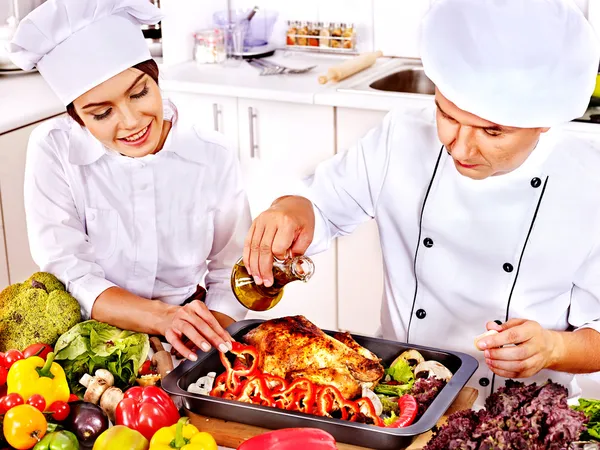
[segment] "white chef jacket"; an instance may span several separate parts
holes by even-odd
[[[537,321],[545,328],[554,330],[587,327],[600,331],[600,149],[553,129],[543,134],[534,151],[521,167],[507,174],[477,181],[461,175],[437,136],[433,111],[429,108],[412,114],[391,112],[380,127],[370,132],[354,147],[321,164],[309,182],[306,194],[315,204],[316,218],[315,237],[309,253],[325,250],[333,237],[350,234],[360,223],[373,219],[378,223],[384,266],[384,298],[381,316],[383,338],[469,353],[478,359],[480,366],[468,384],[480,389],[480,401],[505,382],[488,369],[482,353],[474,348],[474,338],[483,332],[487,321],[525,318]],[[528,381],[544,381],[549,378],[570,388],[571,395],[580,394],[572,375],[545,370]]]
[[[237,154],[218,133],[202,130],[184,117],[178,118],[175,106],[170,101],[164,101],[164,118],[173,122],[162,151],[139,158],[127,157],[105,147],[84,128],[68,117],[51,120],[35,129],[29,141],[25,178],[25,205],[30,246],[33,258],[41,270],[55,274],[80,303],[84,317],[89,317],[95,300],[107,288],[118,286],[142,297],[176,305],[182,304],[204,281],[207,289],[206,304],[209,308],[237,319],[243,318],[246,311],[236,300],[230,287],[231,268],[242,253],[245,236],[251,222],[247,198],[242,186]]]

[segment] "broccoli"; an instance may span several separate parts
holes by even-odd
[[[79,303],[65,290],[65,286],[54,276],[48,273],[41,272],[33,274],[26,282],[10,285],[0,293],[0,351],[6,351],[10,349],[17,349],[22,350],[31,344],[41,342],[54,345],[59,336],[81,321],[81,312]]]

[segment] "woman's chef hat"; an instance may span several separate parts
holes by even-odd
[[[527,128],[532,127],[548,127],[567,122],[583,115],[587,108],[593,91],[600,58],[600,46],[592,28],[576,5],[570,0],[436,0],[423,20],[421,31],[421,56],[426,75],[431,79],[443,95],[460,108],[487,120],[501,125]]]
[[[89,90],[130,67],[151,58],[150,52],[141,30],[141,24],[156,24],[162,17],[160,10],[147,0],[47,0],[22,20],[8,48],[11,58],[15,64],[27,71],[36,67],[50,86],[62,101],[66,105]]]

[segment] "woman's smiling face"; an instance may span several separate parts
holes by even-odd
[[[107,147],[127,156],[134,157],[140,157],[157,152],[162,147],[164,122],[163,117],[163,105],[159,87],[155,81],[147,74],[135,68],[129,68],[99,85],[77,98],[73,103],[76,112],[85,126],[95,138]]]

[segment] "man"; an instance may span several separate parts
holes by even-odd
[[[385,268],[382,328],[384,338],[468,352],[477,356],[481,365],[469,384],[480,389],[482,399],[505,382],[502,378],[529,378],[527,382],[551,379],[570,387],[572,396],[580,393],[570,374],[600,371],[600,202],[600,149],[551,128],[583,115],[592,93],[599,57],[598,41],[588,23],[573,2],[565,0],[436,0],[422,24],[422,62],[427,75],[436,84],[435,116],[390,113],[379,128],[370,132],[355,147],[318,166],[304,197],[282,197],[254,221],[246,242],[244,261],[259,283],[272,284],[271,255],[323,251],[334,237],[350,233],[361,223],[374,218],[378,224]],[[479,339],[475,350],[472,340],[485,329],[500,332]]]

